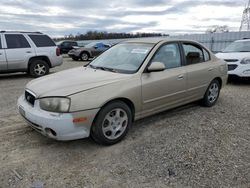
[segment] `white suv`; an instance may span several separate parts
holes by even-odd
[[[14,32],[0,31],[0,73],[26,72],[30,74],[31,76],[35,77],[39,77],[45,75],[49,73],[49,69],[62,64],[63,62],[62,57],[59,49],[51,38],[46,35],[39,32]]]
[[[216,54],[217,57],[222,59],[227,62],[228,66],[228,74],[231,75],[235,75],[241,77],[250,77],[250,39],[247,39],[243,40],[238,40],[232,43],[227,47],[220,53]]]

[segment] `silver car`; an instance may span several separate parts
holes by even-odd
[[[4,73],[25,72],[29,73],[32,77],[40,77],[45,75],[49,73],[50,68],[57,67],[55,66],[60,66],[63,62],[62,56],[60,54],[60,50],[55,44],[53,40],[48,36],[39,32],[26,32],[4,31],[0,31],[0,73]]]
[[[196,42],[187,40],[157,39],[142,39],[140,40],[133,40],[116,45],[105,52],[100,56],[92,61],[89,65],[64,71],[32,81],[26,86],[24,94],[19,98],[18,103],[20,114],[26,119],[30,126],[42,134],[54,139],[61,140],[70,140],[79,139],[91,136],[98,143],[110,145],[118,142],[125,137],[133,121],[179,106],[195,101],[201,100],[202,104],[209,107],[213,106],[216,102],[220,94],[220,90],[225,84],[227,80],[227,66],[225,62],[215,57],[208,49]]]

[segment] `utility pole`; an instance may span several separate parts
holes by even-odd
[[[243,12],[241,24],[239,31],[250,31],[250,0],[248,2],[248,3]]]

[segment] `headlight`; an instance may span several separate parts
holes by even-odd
[[[68,98],[52,97],[54,98],[45,98],[39,99],[40,104],[40,108],[46,111],[53,112],[64,113],[69,111],[70,105],[70,99]]]
[[[244,58],[241,62],[241,64],[250,64],[250,58]]]

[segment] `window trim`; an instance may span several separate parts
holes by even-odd
[[[20,49],[31,48],[31,46],[27,38],[22,34],[12,34],[6,33],[8,34],[4,34],[4,36],[6,43],[6,49]],[[15,36],[19,35],[17,36],[22,36],[26,41],[29,46],[28,47],[24,47],[16,48],[17,47],[13,48],[9,48],[8,46],[7,37],[6,36],[9,35],[17,35]]]
[[[211,61],[211,55],[208,50],[201,45],[197,43],[190,41],[180,41],[180,44],[182,49],[184,64],[184,66],[197,65],[195,64],[205,63]],[[194,46],[195,47],[201,48],[200,49],[202,52],[203,58],[203,62],[201,62],[193,64],[187,64],[187,62],[185,52],[184,47],[183,45],[185,44],[189,44]],[[208,53],[209,59],[208,61],[205,61],[204,51],[202,50],[204,50]]]
[[[0,33],[0,49],[3,49],[2,40],[3,42],[2,38],[2,35]]]
[[[163,46],[171,44],[176,44],[178,47],[180,55],[181,65],[182,66],[171,68],[165,68],[165,70],[163,71],[168,70],[178,68],[185,66],[184,61],[182,61],[186,58],[183,57],[183,53],[181,49],[181,45],[179,41],[168,41],[170,42],[165,42],[159,46],[149,61],[143,72],[144,73],[148,73],[147,69],[152,63],[152,61],[155,56],[161,48]]]

